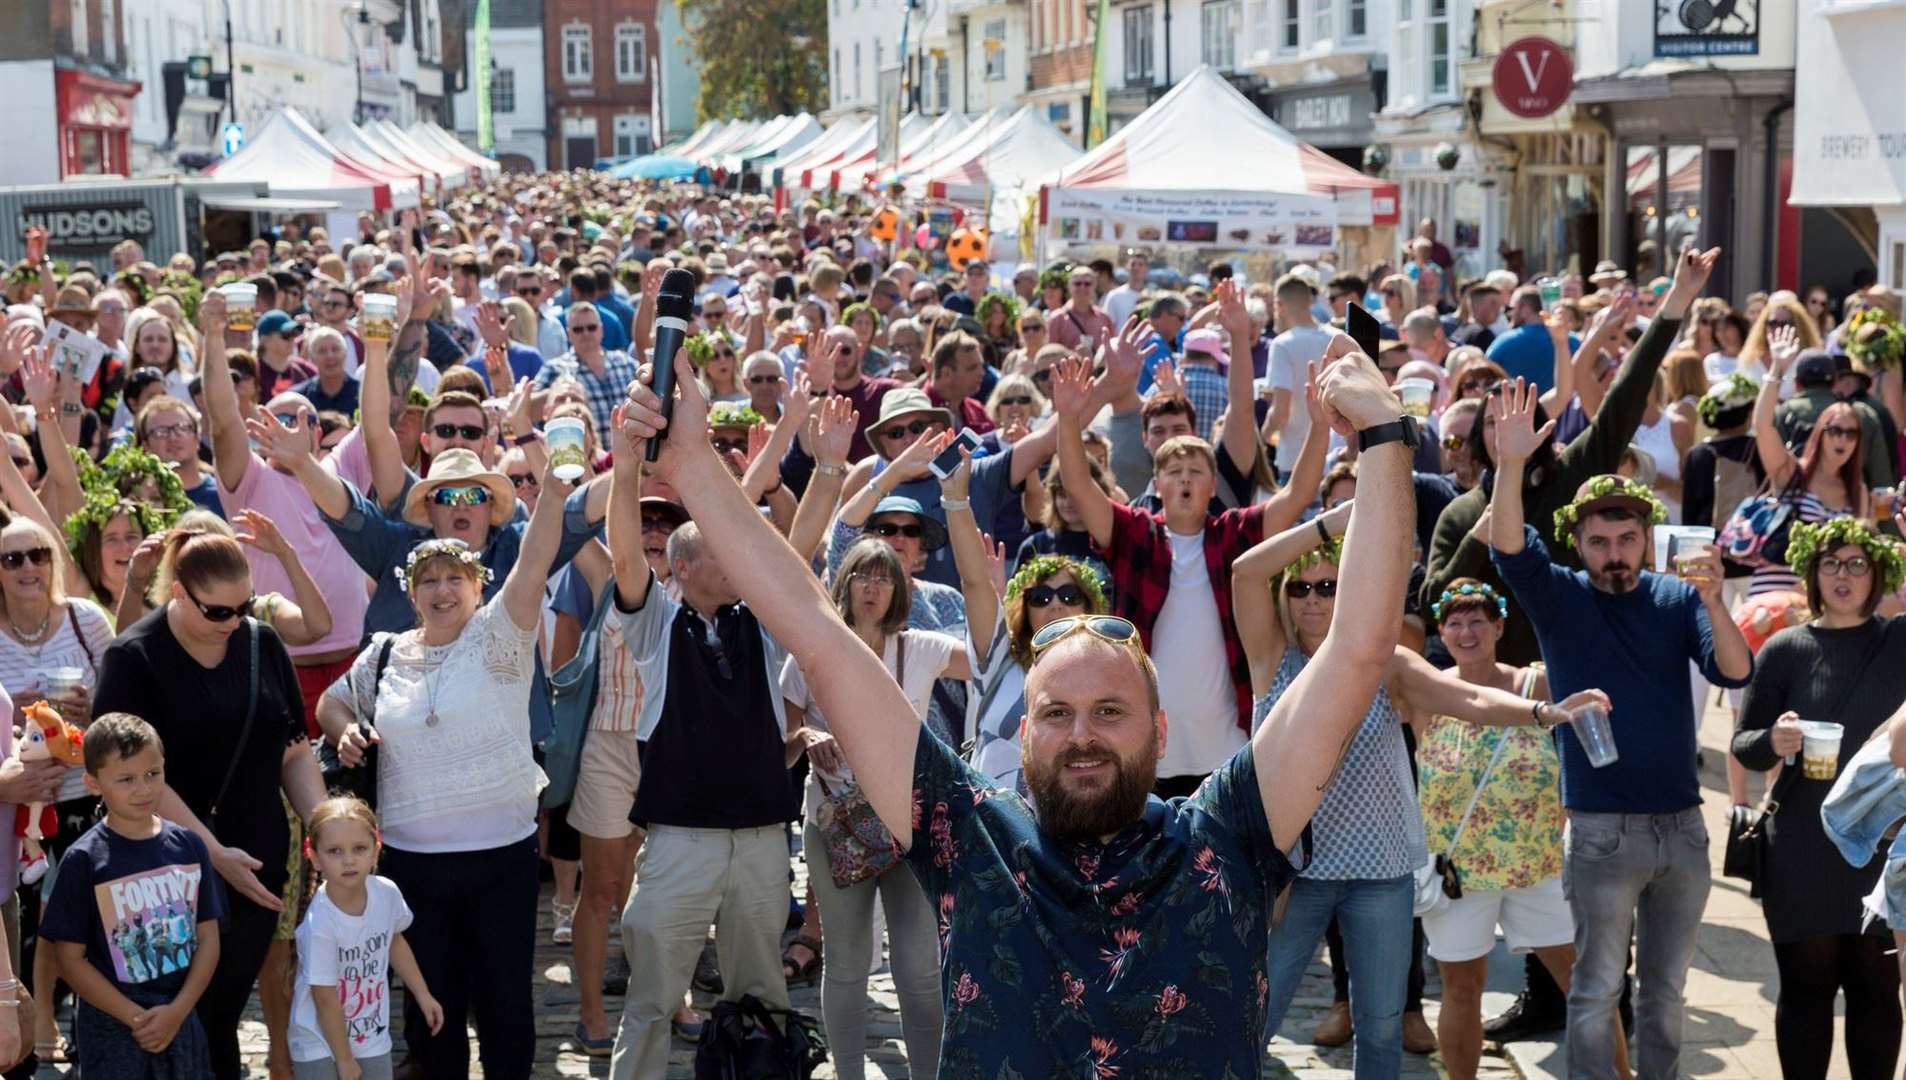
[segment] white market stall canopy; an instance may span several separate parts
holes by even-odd
[[[466,146],[453,135],[433,123],[417,122],[404,131],[413,140],[426,149],[436,150],[441,158],[453,162],[459,162],[476,171],[475,175],[494,177],[502,172],[502,164]]]
[[[355,161],[373,168],[383,174],[413,179],[426,191],[439,182],[437,174],[407,160],[363,128],[347,124],[337,124],[324,133],[326,139],[340,151]]]
[[[416,178],[389,174],[376,167],[358,162],[324,137],[295,109],[287,108],[274,115],[238,153],[214,165],[207,173],[221,180],[265,182],[274,198],[334,201],[348,211],[401,209],[420,205],[420,190]]]
[[[781,185],[789,188],[810,189],[826,186],[829,170],[838,164],[855,159],[875,146],[877,138],[877,121],[871,117],[852,123],[841,140],[822,146],[819,140],[810,151],[786,163],[777,163]],[[918,121],[912,113],[903,123],[903,130],[908,120]],[[842,121],[836,128],[848,127],[849,121]]]
[[[388,148],[387,153],[399,154],[399,160],[410,162],[425,170],[447,189],[461,187],[468,179],[472,168],[459,161],[453,160],[435,149],[423,146],[394,124],[387,120],[378,120],[364,126],[374,145]]]
[[[948,112],[925,124],[924,118],[914,117],[925,125],[916,124],[911,131],[903,120],[897,159],[901,166],[913,158],[935,152],[937,148],[951,142],[969,127],[970,123],[962,113]],[[837,190],[852,191],[873,190],[883,165],[878,159],[878,146],[871,146],[855,158],[849,159],[829,171],[826,185]]]
[[[907,179],[908,193],[972,205],[983,205],[990,193],[995,197],[1018,194],[1025,189],[1036,191],[1038,183],[1080,157],[1082,153],[1033,106],[1025,106],[985,132],[983,139],[966,141],[958,151],[931,162]]]
[[[752,165],[758,167],[765,161],[770,161],[782,155],[798,152],[802,147],[811,145],[826,132],[817,119],[805,112],[793,118],[771,137],[758,138],[755,142],[732,155],[728,166],[731,171]]]
[[[1397,186],[1363,174],[1306,145],[1271,120],[1208,65],[1199,67],[1129,124],[1054,176],[1044,189],[1040,220],[1058,243],[1185,243],[1211,246],[1321,249],[1334,246],[1337,226],[1395,223]]]
[[[689,157],[712,138],[726,126],[722,121],[710,120],[705,122],[686,138],[654,152],[658,156],[666,156]]]

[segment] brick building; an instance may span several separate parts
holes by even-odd
[[[1082,0],[1029,0],[1028,13],[1030,56],[1027,101],[1043,110],[1048,120],[1077,145],[1083,145],[1088,117],[1092,54],[1095,27],[1089,14],[1097,7]]]
[[[0,156],[0,185],[53,183],[74,175],[130,174],[130,136],[140,83],[127,77],[126,44],[120,6],[107,0],[6,0],[0,3],[0,129],[7,131],[11,145],[32,151]]]
[[[652,107],[657,76],[652,61],[657,49],[656,4],[674,0],[544,0],[545,83],[549,112],[547,161],[551,169],[588,167],[602,159],[618,160],[648,152],[653,148]]]

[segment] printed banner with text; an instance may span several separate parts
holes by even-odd
[[[1060,243],[1187,244],[1227,248],[1325,249],[1334,246],[1339,207],[1329,198],[1246,192],[1140,191],[1109,189],[1054,188],[1048,190],[1047,221],[1051,237]]]

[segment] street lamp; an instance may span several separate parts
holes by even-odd
[[[370,26],[371,19],[363,0],[355,1],[338,12],[352,50],[355,79],[355,95],[352,114],[352,124],[362,123],[363,115],[362,84],[362,47],[356,26]]]

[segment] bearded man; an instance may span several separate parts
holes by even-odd
[[[749,504],[706,441],[705,400],[684,360],[676,359],[677,401],[670,421],[647,386],[633,386],[624,414],[633,440],[669,432],[656,470],[677,489],[749,610],[797,660],[866,796],[937,907],[944,960],[944,1075],[1112,1075],[1247,1076],[1262,1071],[1271,906],[1308,854],[1306,828],[1394,650],[1409,567],[1413,507],[1410,462],[1418,432],[1370,359],[1340,346],[1320,383],[1327,421],[1361,444],[1359,494],[1349,527],[1339,627],[1249,740],[1191,796],[1162,800],[1149,793],[1170,732],[1154,668],[1131,621],[1109,615],[1056,620],[1035,634],[1025,687],[1022,753],[1031,802],[993,785],[923,727],[886,667],[835,614],[803,560]]]
[[[1636,946],[1635,1072],[1643,1077],[1680,1076],[1684,984],[1712,877],[1696,767],[1696,721],[1688,688],[1688,663],[1693,660],[1712,685],[1744,687],[1753,673],[1753,657],[1721,598],[1723,574],[1718,552],[1708,544],[1683,578],[1646,571],[1653,523],[1665,520],[1665,510],[1648,487],[1611,474],[1590,478],[1555,516],[1556,541],[1579,550],[1584,571],[1554,565],[1535,528],[1524,521],[1522,477],[1531,455],[1552,436],[1554,421],[1534,430],[1536,389],[1519,379],[1490,400],[1496,470],[1488,532],[1494,565],[1535,628],[1555,699],[1598,685],[1610,698],[1608,721],[1617,759],[1592,765],[1575,724],[1559,730],[1563,800],[1567,813],[1564,886],[1574,916],[1576,959],[1568,995],[1568,1058],[1573,1076],[1613,1077],[1618,1003],[1631,940]]]

